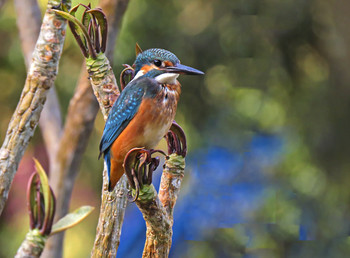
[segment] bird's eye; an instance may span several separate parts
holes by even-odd
[[[157,59],[152,62],[158,67],[160,67],[162,64],[163,63],[159,60]]]

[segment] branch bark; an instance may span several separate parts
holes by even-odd
[[[80,75],[80,79],[73,97],[69,105],[66,123],[59,144],[56,156],[52,159],[51,166],[51,170],[50,183],[56,195],[57,201],[56,221],[68,212],[70,200],[76,176],[91,133],[92,132],[94,123],[99,107],[98,103],[93,93],[89,79],[89,75],[86,70],[85,65],[83,65]],[[100,5],[103,9],[108,20],[113,22],[109,27],[107,39],[107,57],[111,60],[113,59],[114,47],[118,34],[121,21],[127,6],[128,1],[112,0],[101,0]],[[49,239],[42,257],[62,257],[63,243],[64,234],[63,232],[54,236]],[[114,88],[110,85],[105,87]],[[118,89],[115,93],[119,94]]]
[[[43,106],[46,100],[47,92],[52,86],[57,74],[59,60],[62,50],[65,34],[66,22],[60,17],[50,10],[52,6],[56,6],[61,2],[56,0],[50,0],[46,11],[38,40],[33,55],[33,60],[29,70],[22,94],[16,109],[10,122],[8,128],[4,142],[0,150],[0,214],[5,205],[13,178],[17,170],[18,165],[38,123]]]
[[[44,248],[46,240],[47,240],[47,236],[44,236],[40,233],[38,229],[34,229],[34,230],[29,231],[26,236],[24,241],[22,243],[15,256],[15,258],[39,258]]]
[[[16,13],[16,20],[19,33],[22,50],[24,55],[25,63],[27,68],[30,66],[32,58],[33,51],[40,32],[41,20],[41,13],[38,4],[36,0],[30,0],[24,1],[18,0],[14,0],[14,4]]]
[[[146,240],[143,253],[143,257],[168,257],[171,245],[172,239],[173,213],[173,209],[177,199],[180,189],[182,180],[184,176],[185,160],[181,155],[171,154],[165,162],[158,195],[153,185],[144,185],[136,202],[137,205],[142,213],[145,220],[147,229],[146,234]]]
[[[91,255],[93,257],[115,257],[119,246],[122,223],[123,223],[127,199],[127,183],[125,175],[120,179],[117,185],[112,192],[108,192],[108,181],[106,165],[104,163],[102,197],[99,220],[96,232],[96,236],[94,246]],[[90,76],[90,80],[96,97],[99,103],[101,111],[104,116],[105,121],[106,120],[112,106],[119,95],[119,92],[114,74],[108,60],[103,53],[100,53],[96,60],[87,60],[87,69]]]
[[[17,25],[19,32],[22,49],[27,70],[31,64],[33,51],[40,32],[41,20],[41,13],[38,4],[36,0],[28,0],[26,1],[16,0],[14,1],[17,18]],[[54,161],[59,141],[62,131],[62,118],[58,98],[54,87],[51,87],[47,96],[47,99],[43,109],[39,120],[39,124],[41,131],[49,157],[50,162]]]

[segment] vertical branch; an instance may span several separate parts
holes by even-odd
[[[168,257],[170,249],[172,236],[172,220],[170,220],[166,210],[162,204],[153,185],[145,185],[141,190],[138,198],[136,201],[136,203],[142,213],[146,223],[146,241],[144,246],[143,255],[142,257]]]
[[[122,177],[115,188],[112,192],[108,192],[108,182],[106,179],[107,173],[105,168],[103,174],[104,181],[100,211],[100,214],[98,224],[96,231],[96,236],[92,252],[91,253],[91,257],[116,257],[117,252],[120,242],[120,238],[122,225],[124,218],[125,211],[127,202],[127,181],[125,176]]]
[[[60,57],[65,36],[66,22],[51,10],[51,6],[57,6],[60,2],[56,0],[51,0],[48,4],[48,8],[45,14],[39,37],[34,50],[32,63],[30,67],[21,97],[8,127],[4,142],[0,150],[0,214],[4,207],[13,178],[17,170],[18,165],[38,123],[41,112],[45,103],[48,90],[51,88],[56,77]]]
[[[166,159],[162,175],[161,180],[159,191],[159,198],[165,208],[170,219],[173,220],[173,211],[180,189],[182,180],[184,176],[185,160],[181,155],[171,154],[168,159]]]
[[[119,240],[127,201],[127,182],[125,176],[120,179],[117,185],[112,192],[108,192],[108,179],[106,165],[104,163],[103,179],[102,196],[100,212],[95,241],[91,256],[94,257],[112,257],[116,255],[119,244]],[[119,92],[114,74],[107,58],[101,52],[95,60],[87,60],[87,68],[95,95],[99,103],[101,111],[106,120],[113,104],[119,95]]]
[[[76,176],[91,133],[93,129],[93,125],[99,108],[98,104],[91,88],[89,77],[84,65],[82,69],[75,93],[69,105],[67,117],[62,135],[57,152],[57,154],[51,163],[51,174],[50,181],[57,198],[57,214],[56,219],[58,219],[68,212],[70,200]],[[101,0],[100,5],[105,11],[107,19],[113,21],[108,31],[107,56],[111,61],[113,59],[114,47],[118,34],[121,21],[127,6],[128,0]],[[63,236],[63,232],[49,239],[43,257],[62,257]],[[117,213],[123,212],[117,216],[121,222],[117,222],[116,230],[120,232],[121,225],[123,218],[125,207],[125,201],[121,201],[120,204],[124,209],[118,207]],[[111,83],[107,82],[107,88],[115,88],[117,94],[119,94],[115,80]],[[113,215],[117,210],[113,209]],[[115,83],[115,87],[110,86]],[[104,203],[108,206],[108,201]],[[119,244],[119,237],[117,237],[118,242]]]
[[[169,156],[165,163],[162,175],[158,197],[161,204],[153,205],[158,203],[153,201],[146,205],[139,201],[136,202],[145,219],[147,228],[146,235],[146,240],[143,253],[143,257],[167,257],[171,248],[173,219],[173,209],[177,199],[180,189],[182,180],[184,176],[185,160],[182,156],[174,153]],[[155,221],[154,217],[157,213],[157,209],[160,214]],[[164,216],[159,216],[164,213]]]
[[[91,254],[92,257],[115,257],[120,243],[120,237],[127,201],[127,192],[128,185],[126,177],[124,176],[120,179],[114,190],[111,192],[108,191],[108,179],[106,167],[104,164],[103,177],[103,182],[101,203],[99,219],[96,231],[96,236],[93,248]],[[100,6],[104,11],[109,23],[109,31],[108,31],[106,55],[110,60],[113,60],[111,52],[115,45],[116,39],[116,35],[118,35],[122,19],[127,8],[129,0],[119,0],[115,1],[111,0],[100,1]],[[111,14],[109,10],[113,10]]]

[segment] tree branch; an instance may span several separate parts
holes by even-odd
[[[38,123],[41,112],[45,103],[48,90],[51,88],[56,77],[60,57],[65,36],[66,22],[51,10],[51,6],[57,6],[60,2],[56,0],[51,0],[48,4],[48,8],[45,14],[41,30],[33,55],[33,60],[29,70],[22,94],[14,114],[9,124],[5,139],[2,147],[0,150],[0,214],[4,207],[13,178],[17,170],[18,165]]]
[[[144,185],[140,192],[139,198],[136,201],[136,203],[142,213],[145,220],[147,229],[146,234],[146,241],[143,253],[143,257],[168,257],[170,246],[172,234],[172,224],[167,214],[166,210],[162,204],[153,185]]]
[[[116,187],[112,192],[108,192],[108,186],[107,173],[105,168],[103,174],[104,183],[103,184],[102,197],[100,210],[100,214],[98,224],[96,231],[96,236],[92,252],[91,253],[91,257],[116,257],[117,252],[120,242],[120,238],[122,225],[124,218],[125,211],[127,202],[127,190],[128,184],[125,175],[120,179]]]
[[[143,253],[143,257],[168,257],[171,245],[172,239],[173,213],[173,209],[177,199],[184,174],[185,160],[183,156],[173,153],[168,158],[165,163],[158,196],[153,185],[144,185],[140,190],[140,194],[136,201],[136,203],[142,213],[145,220],[147,229],[146,234],[146,240]]]
[[[14,4],[17,18],[16,19],[19,32],[20,40],[22,48],[24,55],[25,63],[27,68],[30,66],[32,58],[33,51],[40,32],[41,20],[41,13],[38,5],[36,0],[30,0],[24,1],[18,0],[14,0]]]
[[[56,219],[58,219],[68,212],[70,200],[76,176],[91,133],[93,129],[94,122],[99,108],[98,103],[93,93],[85,66],[84,64],[80,75],[80,79],[73,97],[70,103],[68,110],[67,118],[56,156],[51,163],[51,173],[50,182],[57,198],[57,208]],[[112,26],[109,27],[107,39],[107,57],[111,60],[113,59],[114,47],[119,30],[120,24],[127,5],[128,1],[108,0],[100,0],[101,7],[106,9],[105,12],[108,20],[112,20]],[[42,257],[61,257],[63,248],[63,232],[49,239],[47,246]],[[119,90],[111,92],[119,94]],[[117,227],[121,228],[121,224]]]
[[[28,68],[31,63],[33,51],[40,32],[41,20],[41,13],[38,4],[36,0],[26,0],[28,1],[15,0],[14,3],[17,16],[17,25],[19,32],[21,42],[22,50],[24,54],[26,67]],[[62,118],[57,95],[54,87],[51,87],[48,93],[46,102],[43,109],[39,120],[39,124],[41,131],[49,157],[50,162],[54,161],[62,130]]]
[[[91,256],[94,257],[115,257],[119,246],[122,223],[123,223],[127,199],[127,183],[125,175],[120,179],[117,185],[112,192],[108,192],[108,179],[106,165],[104,163],[103,179],[102,196],[100,212],[95,241]],[[102,114],[103,113],[105,120],[106,120],[113,104],[119,95],[119,91],[117,85],[116,80],[107,58],[101,53],[96,60],[87,60],[87,69],[90,75],[90,80],[96,97],[99,103]]]
[[[182,180],[184,176],[185,160],[183,156],[175,154],[171,154],[165,163],[162,175],[161,180],[159,191],[159,198],[166,210],[168,215],[171,220],[173,219],[173,210],[176,203],[177,199],[180,189]]]

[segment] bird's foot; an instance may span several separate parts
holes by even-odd
[[[145,185],[152,185],[152,177],[153,173],[159,165],[160,160],[159,157],[152,157],[152,153],[153,154],[158,152],[165,155],[164,151],[158,150],[149,150],[142,148],[132,148],[127,154],[124,160],[124,165],[125,173],[128,179],[130,186],[134,191],[134,195],[130,192],[128,196],[129,201],[133,202],[136,201],[139,196],[140,190]]]
[[[172,125],[169,131],[165,136],[167,142],[168,148],[168,153],[169,155],[175,153],[184,157],[186,156],[187,152],[187,146],[186,137],[184,132],[182,128],[174,121],[173,121]]]

